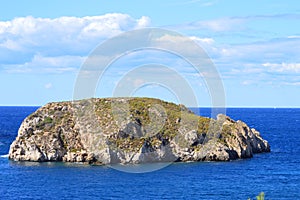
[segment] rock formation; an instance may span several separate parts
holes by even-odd
[[[242,121],[235,121],[226,116],[221,114],[215,119],[206,118],[196,115],[182,105],[178,105],[152,98],[102,98],[68,102],[50,103],[40,108],[25,119],[19,129],[17,137],[10,147],[9,159],[17,161],[35,161],[44,162],[49,161],[82,162],[93,164],[164,162],[183,161],[226,161],[243,158],[251,158],[254,153],[269,152],[270,147],[267,141],[262,139],[259,132],[250,128]]]

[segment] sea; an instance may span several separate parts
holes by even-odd
[[[256,154],[253,158],[228,162],[205,162],[173,163],[158,170],[146,173],[129,173],[106,166],[93,166],[80,164],[52,163],[18,162],[8,160],[7,156],[11,142],[15,139],[19,127],[24,118],[35,111],[38,107],[0,107],[0,199],[111,199],[205,199],[210,200],[219,199],[241,200],[255,199],[259,193],[264,192],[266,199],[281,199],[296,200],[300,198],[300,109],[288,108],[226,108],[226,114],[235,120],[240,119],[259,131],[265,140],[269,141],[271,148],[271,153]],[[211,116],[211,108],[192,108],[193,111],[204,116]]]

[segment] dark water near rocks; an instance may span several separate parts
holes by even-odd
[[[300,109],[281,109],[231,108],[227,110],[227,114],[234,119],[243,119],[250,127],[254,127],[261,132],[262,136],[270,142],[272,152],[267,154],[260,154],[251,159],[220,163],[176,163],[157,171],[146,173],[135,174],[121,172],[108,167],[57,163],[30,163],[26,162],[20,163],[10,161],[4,156],[0,156],[0,199],[211,199],[241,199],[245,200],[249,197],[253,198],[261,192],[265,192],[265,199],[300,199]],[[10,144],[16,136],[19,125],[26,116],[38,108],[35,107],[0,107],[0,155],[7,155]],[[199,109],[202,115],[210,116],[210,109]]]

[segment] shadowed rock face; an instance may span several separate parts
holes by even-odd
[[[262,139],[259,132],[249,127],[242,121],[235,121],[224,115],[220,114],[216,120],[197,116],[183,106],[150,98],[104,98],[102,99],[93,99],[69,102],[50,103],[40,108],[25,119],[19,129],[17,137],[10,147],[9,158],[16,161],[37,161],[41,162],[50,161],[81,162],[100,164],[130,163],[165,162],[182,161],[226,161],[243,158],[250,158],[255,153],[270,152],[270,147],[267,141]]]

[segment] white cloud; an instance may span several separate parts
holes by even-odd
[[[191,36],[190,39],[191,39],[202,44],[206,44],[211,45],[216,41],[212,38],[202,38],[194,36]]]
[[[213,52],[213,49],[211,49],[214,45],[215,41],[211,38],[202,38],[194,36],[186,37],[188,36],[174,35],[166,34],[162,36],[154,39],[153,42],[157,47],[162,48],[173,51],[180,54],[180,55],[185,57],[187,59],[200,59],[203,61],[207,58],[205,50],[209,49]]]
[[[115,13],[99,16],[89,16],[80,18],[78,17],[62,17],[53,19],[45,18],[35,18],[30,16],[24,17],[16,18],[10,21],[0,22],[0,38],[4,39],[3,36],[13,36],[16,38],[24,38],[31,39],[29,40],[35,44],[36,38],[30,38],[30,36],[38,36],[40,40],[43,37],[49,37],[49,33],[55,34],[52,36],[60,36],[63,38],[55,38],[57,39],[70,40],[75,39],[79,37],[92,36],[98,37],[105,36],[105,37],[114,35],[115,34],[135,28],[139,28],[143,27],[148,26],[150,22],[149,18],[144,16],[139,19],[134,19],[128,15],[124,14]]]
[[[253,83],[253,81],[246,80],[242,82],[242,85],[249,85]]]
[[[256,39],[260,40],[265,38],[269,39],[273,37],[275,33],[281,37],[287,37],[287,33],[289,38],[299,38],[299,30],[297,26],[293,26],[292,28],[283,28],[286,27],[285,20],[288,24],[292,23],[296,25],[300,17],[300,14],[278,14],[276,15],[252,15],[246,16],[224,17],[212,19],[204,20],[200,20],[181,24],[177,24],[168,26],[168,28],[177,30],[182,31],[191,31],[196,30],[203,34],[210,35],[218,36],[222,38],[227,36],[228,40],[226,41],[238,40],[242,40],[247,41]],[[207,3],[208,5],[215,2],[211,1]],[[281,30],[284,29],[284,31]]]
[[[291,35],[286,38],[293,39],[299,39],[300,37],[300,35]]]
[[[75,72],[80,66],[90,51],[95,48],[98,44],[111,37],[122,32],[149,26],[150,24],[150,18],[143,16],[137,19],[125,14],[113,13],[100,16],[74,17],[63,17],[52,19],[44,18],[24,17],[16,18],[10,21],[0,21],[0,69],[10,73],[30,73],[34,72],[51,73]],[[197,30],[199,29],[207,31],[204,37],[200,37],[192,31],[193,35],[188,38],[172,35],[165,35],[157,39],[158,45],[166,45],[166,48],[177,42],[184,44],[191,39],[205,49],[208,54],[214,61],[223,77],[238,78],[242,76],[250,76],[254,79],[259,77],[261,73],[266,75],[262,78],[271,78],[277,75],[287,73],[291,75],[295,74],[299,77],[300,67],[300,37],[296,32],[284,37],[261,42],[224,44],[217,42],[216,35],[226,32],[235,35],[235,31],[244,30],[247,25],[246,21],[270,18],[273,16],[258,16],[254,17],[224,18],[212,20],[202,21],[176,26],[182,30],[186,29]],[[195,49],[186,49],[183,53],[193,53]],[[250,83],[250,78],[248,82],[242,80],[241,83]],[[181,50],[185,48],[181,46],[179,47]],[[169,60],[165,56],[163,60]],[[213,1],[202,1],[209,3]],[[142,57],[142,62],[146,57]],[[175,60],[171,56],[170,60]],[[297,77],[294,82],[299,80]]]
[[[203,21],[199,22],[194,25],[199,26],[199,28],[207,28],[213,31],[228,31],[240,29],[242,24],[244,23],[244,20],[240,19],[232,18],[222,18],[222,19]]]
[[[300,58],[296,55],[300,55],[300,40],[296,38],[278,38],[267,41],[239,44],[220,44],[212,38],[206,37],[201,38],[196,36],[184,37],[180,37],[176,35],[170,35],[166,34],[156,39],[158,45],[163,45],[167,49],[171,48],[192,56],[195,51],[193,48],[189,48],[188,42],[192,39],[194,41],[206,50],[208,54],[212,59],[221,75],[224,80],[234,81],[238,80],[242,84],[246,85],[272,82],[280,84],[282,83],[278,81],[286,81],[295,82],[300,81],[299,68]],[[187,63],[181,62],[174,57],[154,54],[152,58],[155,58],[155,63],[165,64],[167,66],[171,66],[182,73],[187,74],[195,73]],[[137,58],[135,57],[131,60],[138,60],[142,63],[148,62],[144,55]],[[206,73],[201,73],[206,77],[211,77]],[[178,43],[182,43],[182,45],[175,45]],[[197,58],[202,55],[197,54]],[[152,57],[148,54],[147,58]],[[295,77],[292,81],[291,77]]]
[[[46,57],[38,54],[33,57],[31,61],[25,63],[19,64],[15,64],[5,65],[4,68],[5,71],[11,73],[26,73],[34,72],[45,73],[43,72],[50,73],[59,73],[76,71],[80,66],[81,64],[85,59],[85,57],[77,56],[68,56]]]
[[[284,82],[284,85],[295,86],[300,86],[300,82]]]
[[[179,42],[185,42],[190,41],[190,39],[186,37],[175,35],[166,34],[160,37],[156,38],[156,41],[161,42],[170,42],[174,43]]]
[[[250,43],[240,44],[220,44],[212,38],[206,37],[201,38],[196,36],[184,37],[166,34],[155,39],[158,45],[165,47],[165,49],[175,49],[184,54],[193,55],[196,51],[188,45],[191,39],[205,49],[208,54],[212,59],[221,75],[224,80],[239,80],[239,82],[245,85],[271,82],[279,83],[278,80],[285,81],[299,81],[299,67],[300,59],[298,55],[300,54],[300,40],[296,38],[279,38],[268,41]],[[155,59],[155,63],[159,63],[172,67],[182,73],[187,74],[196,73],[186,62],[180,62],[174,57],[155,54],[151,57],[151,53],[148,52],[146,59],[142,54],[139,58],[134,57],[131,59],[143,63],[147,63],[147,58],[150,57]],[[210,77],[208,73],[202,73],[203,76]],[[295,79],[291,80],[290,77],[295,77]],[[200,57],[199,53],[195,56]],[[179,43],[183,45],[178,45]]]
[[[300,59],[298,55],[300,54],[300,39],[282,38],[277,39],[273,39],[269,41],[261,42],[257,42],[245,44],[219,45],[218,46],[214,43],[208,51],[209,55],[212,55],[214,60],[218,63],[227,64],[232,67],[235,65],[239,65],[240,70],[243,66],[248,68],[259,67],[266,71],[267,70],[266,65],[270,70],[272,66],[277,72],[281,72],[278,67],[282,66],[285,70],[282,71],[299,72],[298,65],[297,63],[300,63]],[[214,51],[209,50],[213,49]]]
[[[300,74],[300,38],[292,36],[294,37],[285,37],[273,39],[267,41],[239,44],[222,44],[215,42],[208,45],[204,46],[208,53],[208,54],[212,59],[225,81],[239,80],[240,83],[244,85],[266,84],[271,83],[278,85],[291,85],[296,86],[300,79],[299,72]]]
[[[276,72],[291,72],[300,73],[300,63],[288,63],[282,62],[284,63],[265,63],[261,65],[265,67],[268,69],[268,70]]]
[[[1,47],[11,50],[16,51],[21,51],[23,50],[20,44],[17,44],[19,43],[11,39],[7,39],[6,41],[2,41],[4,42],[0,44],[0,48]]]
[[[44,87],[47,89],[53,88],[52,87],[52,83],[47,83],[47,85],[46,83]]]
[[[151,20],[149,17],[143,16],[141,18],[137,20],[137,23],[136,28],[141,28],[150,26]]]
[[[64,71],[70,68],[70,63],[72,63],[72,67],[80,65],[81,58],[87,56],[89,52],[106,39],[116,35],[125,31],[146,27],[150,25],[150,18],[143,16],[139,19],[135,19],[126,14],[113,13],[99,16],[75,17],[62,17],[51,19],[47,18],[23,17],[19,17],[9,21],[0,21],[0,68],[4,69],[11,72],[27,72],[39,68],[47,68],[55,67],[54,71]],[[71,61],[74,57],[74,61]]]
[[[245,29],[245,25],[246,19],[244,18],[218,18],[220,19],[207,20],[203,20],[185,24],[177,25],[171,28],[182,30],[186,29],[187,30],[202,30],[202,31],[206,30],[216,32],[223,32],[243,30]]]

